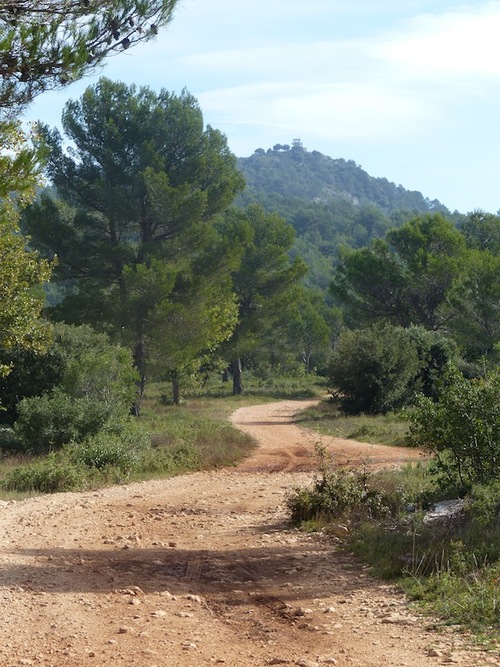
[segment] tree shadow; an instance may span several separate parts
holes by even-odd
[[[200,595],[225,594],[237,589],[243,593],[253,591],[280,591],[279,598],[290,602],[310,595],[319,598],[337,593],[347,595],[359,589],[375,588],[380,584],[363,574],[362,568],[347,554],[315,545],[266,546],[218,551],[206,549],[182,549],[162,546],[151,548],[132,547],[127,543],[120,548],[104,549],[24,548],[10,551],[18,556],[25,557],[28,562],[4,566],[0,571],[0,587],[16,586],[33,592],[58,593],[88,593],[101,594],[138,586],[146,595],[167,590],[172,594],[195,592]]]

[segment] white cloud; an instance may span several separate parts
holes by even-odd
[[[427,14],[414,18],[403,31],[398,34],[386,35],[372,44],[367,51],[373,56],[404,69],[408,75],[423,75],[432,79],[445,76],[477,76],[500,77],[500,59],[498,55],[498,40],[500,32],[500,2],[488,2],[475,7],[467,6],[441,14]]]

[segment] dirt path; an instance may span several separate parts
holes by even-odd
[[[291,415],[305,404],[286,402],[238,410],[233,419],[238,426],[254,433],[262,444],[255,456],[236,469],[196,474],[85,493],[59,494],[0,506],[0,667],[31,665],[47,667],[197,667],[214,664],[242,667],[277,665],[360,667],[425,667],[453,663],[471,667],[499,664],[497,657],[465,649],[463,639],[455,632],[435,632],[428,620],[421,620],[394,587],[372,579],[352,558],[338,550],[332,538],[303,534],[285,525],[284,500],[290,487],[310,481],[313,462],[311,455],[317,437],[288,423]],[[376,465],[380,454],[384,465],[401,462],[409,453],[341,442],[342,456],[367,458]]]

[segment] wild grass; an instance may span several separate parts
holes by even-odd
[[[169,399],[169,385],[165,383],[150,384],[138,419],[130,419],[115,428],[108,428],[82,443],[69,443],[56,451],[36,455],[25,452],[9,428],[2,429],[0,435],[0,497],[6,499],[19,498],[35,494],[93,488],[132,481],[176,475],[186,472],[234,465],[250,454],[255,445],[254,440],[228,423],[228,418],[237,408],[279,399],[318,396],[323,390],[317,387],[314,376],[284,377],[275,380],[254,377],[250,373],[245,376],[245,394],[232,397],[232,386],[213,376],[205,383],[186,387],[186,395],[180,405],[173,405]]]
[[[389,445],[404,446],[409,425],[403,414],[391,413],[384,415],[345,415],[332,403],[325,398],[316,406],[311,407],[303,411],[296,417],[296,421],[306,427],[325,435],[357,440],[363,442]]]

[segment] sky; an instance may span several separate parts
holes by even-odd
[[[101,71],[61,91],[42,94],[30,107],[25,117],[58,127],[65,100],[76,99],[101,76],[131,84],[180,93],[184,87],[198,99],[206,123],[224,132],[232,151],[239,157],[249,156],[258,148],[266,148],[300,139],[305,149],[354,161],[372,176],[383,177],[462,213],[480,209],[496,214],[500,206],[500,1],[406,0],[180,0],[171,23],[160,31],[156,39],[110,58]]]

